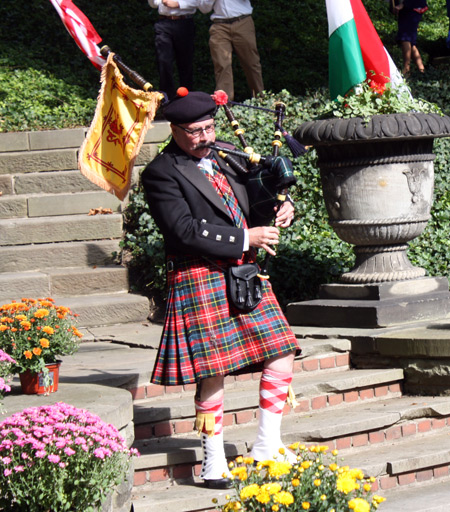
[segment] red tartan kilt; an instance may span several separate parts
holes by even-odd
[[[168,272],[168,281],[169,291],[165,322],[157,358],[151,380],[154,384],[169,385],[178,385],[196,382],[202,379],[218,375],[226,375],[249,365],[298,349],[299,345],[286,320],[267,280],[263,281],[263,299],[257,308],[249,313],[241,314],[230,309],[226,295],[226,283],[223,269],[229,264],[222,261],[210,262],[200,257],[185,257],[176,259],[174,271]]]

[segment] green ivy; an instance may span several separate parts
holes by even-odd
[[[350,270],[355,262],[352,246],[340,240],[330,226],[323,199],[315,149],[310,149],[306,154],[294,160],[294,171],[298,181],[291,193],[296,204],[296,219],[292,226],[283,232],[276,256],[270,260],[269,272],[274,289],[282,305],[295,301],[316,298],[319,287],[322,283],[336,282],[342,273]],[[144,292],[164,294],[165,287],[163,242],[146,205],[142,191],[139,187],[132,196],[126,212],[126,233],[122,246],[128,257],[137,288]],[[424,233],[410,244],[409,256],[413,264],[424,267],[430,275],[447,276],[450,256],[448,230],[450,215],[450,178],[447,171],[447,163],[450,159],[450,139],[438,139],[435,143],[435,169],[436,173],[435,200],[432,210],[432,217]],[[286,118],[284,126],[290,134],[303,122],[322,115],[329,108],[328,90],[322,89],[304,96],[294,96],[284,90],[277,94],[270,93],[247,103],[264,108],[272,108],[277,100],[286,103]],[[273,116],[263,111],[234,105],[232,109],[245,133],[248,144],[263,155],[270,154],[273,135]],[[238,143],[221,109],[216,119],[218,138]],[[445,87],[436,87],[435,91],[441,95],[439,103],[445,105]],[[416,91],[425,97],[425,89],[419,81],[414,84]],[[289,156],[289,149],[284,145],[281,153]],[[441,82],[446,83],[442,75]]]

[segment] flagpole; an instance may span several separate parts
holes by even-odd
[[[143,90],[146,91],[153,89],[153,85],[135,71],[133,70],[123,62],[119,55],[115,54],[113,56],[114,63],[115,62],[120,70],[131,80]],[[101,55],[107,58],[111,51],[110,47],[106,45],[100,49]]]

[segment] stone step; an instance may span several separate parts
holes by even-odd
[[[111,293],[128,292],[129,287],[128,276],[128,270],[124,267],[116,265],[102,267],[98,266],[92,267],[58,268],[37,271],[0,273],[0,301],[19,300],[23,297],[49,297],[94,295]]]
[[[28,195],[0,196],[0,218],[31,217],[39,217],[81,214],[89,214],[91,209],[100,208],[108,208],[116,212],[121,210],[121,202],[119,199],[105,191],[96,191],[94,192],[78,192],[70,194],[50,194]]]
[[[117,293],[119,294],[98,295],[79,297],[58,297],[58,304],[68,307],[75,313],[79,315],[77,325],[78,328],[95,326],[100,326],[121,323],[123,324],[147,321],[149,313],[149,302],[147,298],[141,295],[126,293]]]
[[[19,195],[32,194],[40,194],[79,193],[87,191],[97,191],[101,190],[98,186],[90,181],[77,170],[71,171],[57,171],[46,173],[35,172],[19,175],[0,176],[0,183],[5,182],[4,186],[4,190],[10,190],[10,194],[14,193]]]
[[[368,402],[401,396],[400,383],[403,377],[403,371],[398,369],[388,370],[344,370],[331,372],[327,370],[325,380],[323,371],[310,373],[306,372],[295,373],[291,384],[297,400],[298,404],[290,414],[295,415],[314,412],[320,409],[337,408],[352,404]],[[194,421],[193,395],[196,388],[191,386],[190,393],[175,393],[168,395],[136,401],[135,406],[136,439],[140,440],[186,433],[193,431]],[[224,401],[224,426],[240,425],[254,421],[258,413],[258,402],[259,374],[245,374],[245,382],[228,389]],[[289,407],[285,406],[285,412],[289,411]]]
[[[373,476],[376,480],[372,488],[376,494],[393,498],[391,505],[387,502],[380,506],[380,510],[393,512],[411,510],[424,510],[421,508],[409,507],[400,508],[401,498],[417,491],[427,493],[429,505],[433,504],[433,491],[440,488],[438,503],[434,503],[435,507],[443,506],[443,486],[448,492],[450,480],[449,475],[450,453],[448,445],[449,426],[426,435],[398,439],[380,446],[376,444],[364,450],[359,448],[342,453],[342,465],[363,469],[366,477]],[[201,487],[201,482],[198,477],[200,467],[201,453],[198,438],[185,439],[183,446],[175,447],[169,458],[172,463],[185,460],[175,469],[169,470],[164,465],[145,475],[152,479],[140,485],[135,485],[143,482],[142,474],[139,470],[146,455],[140,457],[137,462],[133,495],[134,511],[163,510],[167,512],[190,511],[188,512],[212,510],[211,499],[218,498],[221,504],[226,494],[232,495],[234,491],[210,491]],[[239,428],[225,435],[225,446],[227,454],[232,458],[248,452],[248,434],[256,435],[256,427],[250,433],[247,428]],[[194,457],[197,461],[194,475],[189,472],[189,464],[185,461]],[[431,487],[428,493],[422,483],[427,481]],[[442,509],[430,507],[430,511]],[[297,440],[301,442],[301,432]]]
[[[63,149],[49,149],[30,151],[4,152],[0,161],[0,175],[21,174],[23,173],[49,171],[72,170],[77,170],[77,160],[78,148],[65,148]]]
[[[30,271],[48,268],[53,268],[95,266],[101,266],[113,263],[113,253],[120,251],[119,242],[119,238],[114,240],[100,240],[68,242],[31,245],[9,246],[0,246],[0,272],[19,272]]]
[[[387,498],[379,508],[379,512],[402,512],[409,511],[432,512],[448,512],[450,507],[450,487],[448,478],[444,478],[438,481],[425,482],[419,485],[412,486],[405,486],[405,488],[396,488],[391,491],[387,491],[383,492],[383,496]]]
[[[122,238],[122,215],[117,213],[108,215],[67,215],[55,217],[46,217],[19,219],[0,219],[0,246],[23,245],[56,242],[87,240],[94,240],[114,238]]]

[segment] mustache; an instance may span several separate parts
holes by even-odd
[[[213,142],[202,142],[198,144],[197,144],[194,149],[196,150],[201,149],[210,148],[213,144]]]

